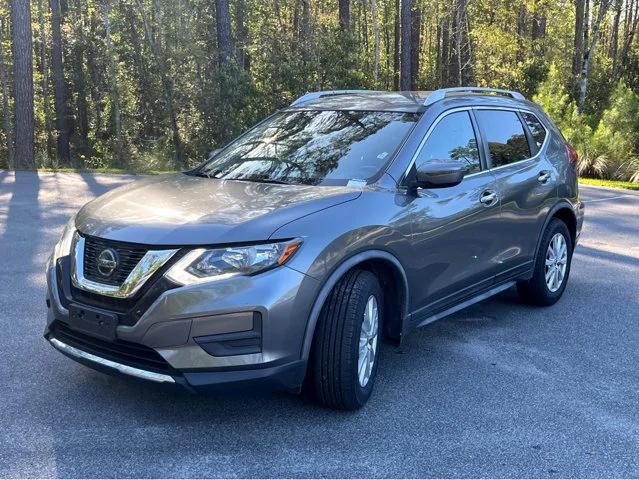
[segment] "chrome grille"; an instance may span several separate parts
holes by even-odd
[[[84,263],[84,277],[90,280],[103,284],[115,286],[120,286],[146,253],[147,249],[112,241],[90,237],[85,237],[84,253],[83,257]],[[97,259],[101,252],[108,248],[114,249],[118,256],[118,264],[114,271],[109,276],[105,276],[99,273]]]

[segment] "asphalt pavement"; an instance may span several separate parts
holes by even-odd
[[[587,207],[584,233],[575,253],[570,281],[561,302],[550,308],[534,308],[520,304],[512,290],[414,332],[401,350],[385,345],[375,392],[366,408],[352,414],[323,409],[308,399],[283,393],[206,396],[170,391],[160,386],[104,375],[75,363],[54,350],[41,336],[46,314],[44,263],[69,216],[89,199],[135,178],[131,176],[0,172],[0,477],[425,477],[639,477],[639,193],[583,186],[581,191]]]

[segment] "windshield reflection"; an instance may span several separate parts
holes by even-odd
[[[371,180],[386,165],[419,117],[418,113],[355,111],[288,111],[277,114],[238,139],[193,173],[197,175],[222,179],[247,180],[269,183],[321,185],[344,185],[350,180]]]

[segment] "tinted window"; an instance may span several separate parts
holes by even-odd
[[[280,182],[319,185],[344,185],[350,180],[367,180],[377,175],[381,168],[385,166],[418,119],[420,114],[395,112],[355,111],[289,111],[277,114],[239,138],[194,173],[217,178],[269,182]]]
[[[546,136],[546,131],[542,124],[534,114],[522,112],[522,116],[528,127],[534,139],[538,149],[542,146]]]
[[[480,170],[480,164],[479,155],[476,137],[473,128],[468,112],[463,111],[450,114],[444,117],[434,128],[420,153],[418,163],[436,160],[456,160],[464,162],[468,165],[468,173],[476,172]]]
[[[493,168],[525,159],[531,156],[527,139],[522,125],[516,113],[511,111],[491,110],[478,110],[476,113],[484,135],[489,147]]]

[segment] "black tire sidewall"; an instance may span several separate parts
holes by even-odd
[[[360,297],[354,320],[356,323],[356,334],[351,337],[351,365],[353,365],[351,377],[354,386],[354,390],[358,405],[363,405],[369,398],[373,390],[380,359],[382,323],[384,308],[383,297],[383,293],[378,281],[374,275],[370,274],[362,278],[362,282],[366,282],[367,286],[362,289],[363,295]],[[370,378],[366,385],[362,387],[359,382],[358,371],[359,347],[359,339],[364,319],[364,314],[367,302],[371,295],[376,298],[378,310],[378,334],[377,347],[373,367]]]
[[[353,410],[361,408],[372,394],[380,358],[381,336],[383,329],[384,295],[377,276],[369,270],[358,269],[347,272],[333,288],[323,307],[315,333],[311,357],[310,369],[312,373],[312,383],[316,399],[324,405],[330,408],[345,410]],[[367,301],[372,294],[376,298],[378,305],[378,343],[375,360],[369,381],[363,388],[359,383],[358,372],[359,340]]]

